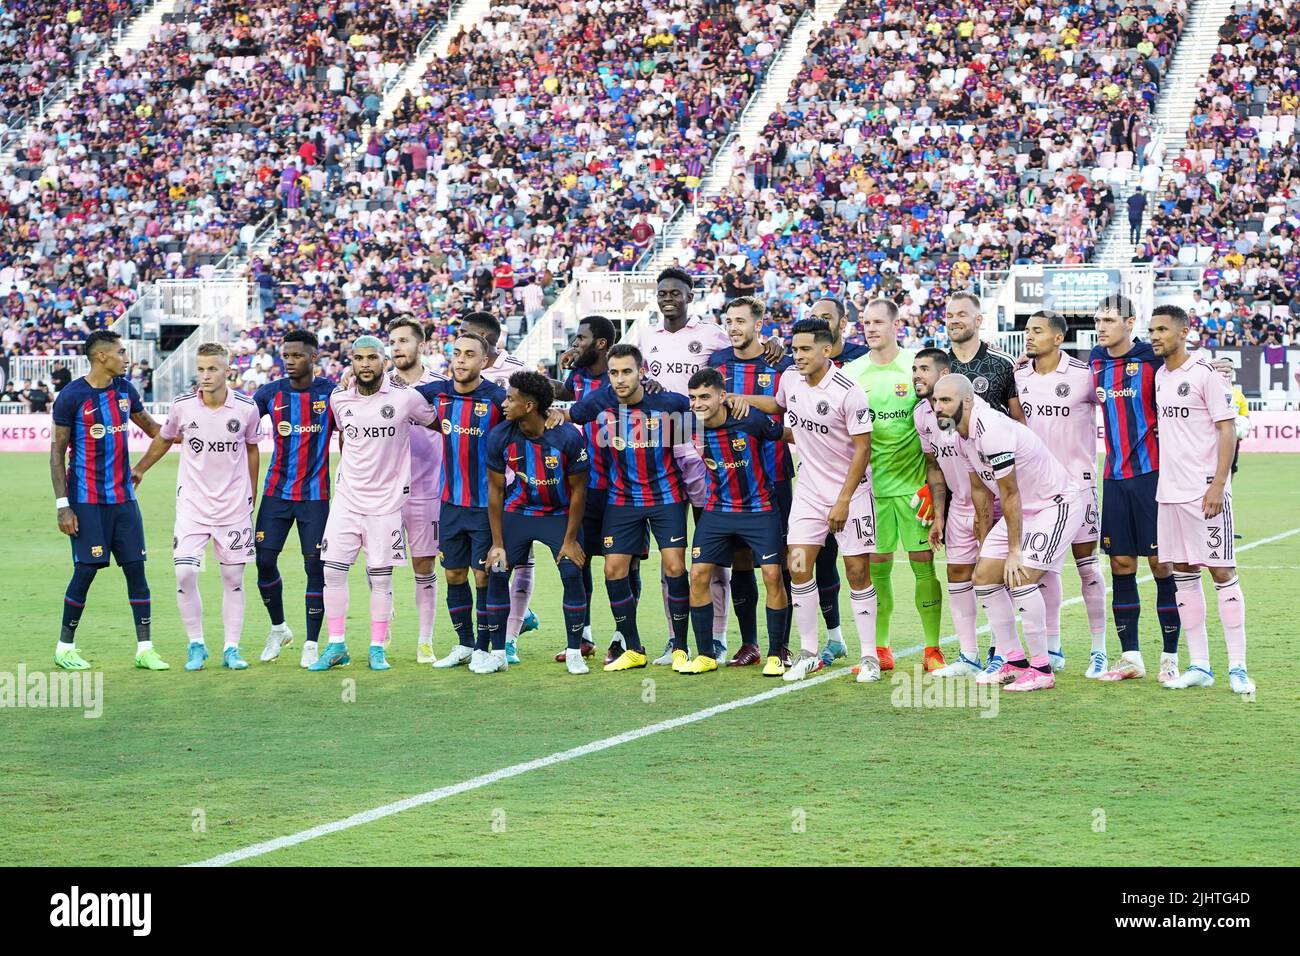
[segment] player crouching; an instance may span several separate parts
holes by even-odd
[[[551,382],[537,372],[512,373],[503,407],[505,421],[494,428],[489,436],[487,462],[489,483],[488,514],[493,544],[486,558],[489,570],[487,608],[494,617],[489,633],[500,636],[501,648],[475,648],[468,666],[473,673],[487,674],[506,669],[505,617],[510,605],[510,572],[528,560],[534,541],[549,546],[556,561],[563,587],[562,606],[567,636],[566,666],[570,675],[590,672],[580,652],[588,603],[581,570],[586,558],[578,539],[582,531],[590,463],[583,434],[568,426],[546,427],[546,414],[554,398]],[[504,482],[507,467],[514,473],[509,487]]]

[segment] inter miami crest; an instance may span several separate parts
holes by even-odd
[[[830,408],[829,403],[823,400],[817,404],[816,409],[817,414],[824,416],[829,414]]]
[[[1181,397],[1186,397],[1190,391],[1190,384],[1187,382],[1182,382],[1177,389],[1177,394]]]
[[[1068,397],[1070,393],[1070,387],[1068,383],[1061,383],[1056,386],[1055,393],[1057,397],[1062,398]]]
[[[227,429],[231,434],[237,434],[240,430],[240,424],[238,420],[233,418],[228,420],[226,425]]]
[[[385,420],[389,420],[393,418],[395,413],[394,407],[390,405],[384,405],[381,409],[381,415]]]

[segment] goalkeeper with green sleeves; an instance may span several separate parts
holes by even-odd
[[[870,352],[845,366],[845,371],[867,394],[874,428],[871,433],[871,472],[877,530],[877,551],[870,556],[871,579],[877,595],[876,645],[882,671],[894,667],[890,642],[890,621],[894,605],[892,586],[893,555],[900,545],[906,550],[915,580],[915,603],[921,619],[925,639],[924,666],[927,672],[946,666],[939,644],[943,591],[936,575],[928,528],[933,520],[933,506],[926,480],[926,462],[912,416],[918,401],[912,382],[912,363],[915,353],[898,346],[899,310],[893,301],[883,298],[872,301],[862,312],[863,335]]]

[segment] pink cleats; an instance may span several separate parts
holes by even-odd
[[[1002,685],[1010,684],[1027,671],[1033,669],[1026,666],[1017,666],[1005,661],[998,670],[991,672],[987,669],[975,677],[975,683],[980,684]]]
[[[1055,688],[1055,678],[1052,672],[1042,672],[1033,667],[1019,669],[1019,673],[1014,681],[1003,687],[1005,692],[1025,692]]]

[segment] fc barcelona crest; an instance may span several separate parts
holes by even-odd
[[[905,397],[908,393],[908,386],[904,383],[897,383],[894,390],[897,397]]]
[[[553,455],[546,455],[544,462],[546,468],[552,470],[558,468],[559,463],[558,461],[558,457]]]
[[[324,412],[327,404],[325,400],[317,400],[312,403],[312,409],[313,413],[319,414]]]
[[[123,397],[118,399],[118,405],[121,412],[129,413],[130,403],[128,398]]]
[[[1134,376],[1138,374],[1139,368],[1139,363],[1135,362],[1128,362],[1125,367],[1125,376]]]
[[[757,385],[762,388],[766,388],[770,386],[772,381],[772,375],[765,373],[757,375],[756,380]]]
[[[603,540],[603,546],[607,549],[612,548],[614,541],[613,536],[605,536]]]
[[[488,403],[484,402],[476,402],[474,406],[473,412],[476,417],[485,417],[488,413]]]
[[[736,437],[731,441],[732,448],[737,451],[743,451],[746,446],[746,440],[742,437]]]

